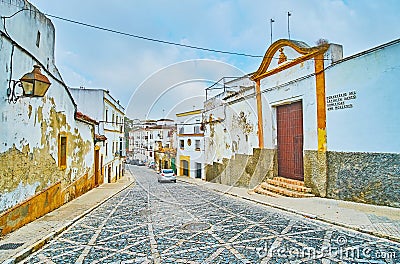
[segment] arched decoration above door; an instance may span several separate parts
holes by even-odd
[[[328,50],[330,44],[324,44],[314,47],[309,47],[305,42],[283,39],[282,39],[275,42],[270,46],[266,52],[259,68],[251,77],[254,81],[257,81],[276,73],[289,68],[295,65],[310,59],[314,58],[318,55],[322,54]],[[293,56],[288,56],[287,52],[291,52]],[[277,60],[274,66],[273,60]]]

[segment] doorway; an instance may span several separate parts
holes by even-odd
[[[202,170],[202,164],[200,163],[196,163],[196,178],[201,178]]]
[[[110,165],[108,168],[108,183],[111,183],[112,177],[112,168]]]
[[[189,176],[189,165],[188,161],[184,160],[181,161],[182,171],[182,175],[185,176]]]
[[[94,178],[94,185],[95,187],[99,185],[100,168],[99,163],[99,157],[100,159],[99,153],[99,149],[95,149],[95,153],[94,168],[95,173]]]
[[[278,174],[279,176],[302,181],[304,180],[303,148],[303,118],[302,101],[297,102],[277,107],[277,125],[278,159]]]

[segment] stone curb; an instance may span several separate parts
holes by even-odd
[[[208,189],[211,189],[219,193],[226,194],[239,198],[250,201],[267,206],[278,209],[288,212],[303,216],[303,217],[312,219],[320,221],[345,228],[353,230],[370,235],[400,243],[400,238],[393,236],[384,234],[374,231],[368,230],[353,226],[341,223],[335,222],[331,220],[311,214],[299,211],[293,209],[278,205],[253,199],[227,191],[225,192],[219,190],[212,187]],[[182,179],[177,178],[177,180],[191,184],[201,186],[198,183]]]
[[[135,183],[134,181],[122,187],[122,189],[101,201],[70,221],[65,225],[57,230],[50,233],[43,238],[32,245],[23,250],[12,257],[4,261],[3,264],[12,264],[20,262],[38,250],[61,233],[70,227],[79,220],[94,210],[98,207],[112,198],[121,192]]]

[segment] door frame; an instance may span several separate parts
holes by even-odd
[[[275,139],[277,155],[277,166],[278,176],[297,180],[304,181],[304,113],[303,102],[304,102],[301,98],[297,98],[297,100],[286,101],[279,104],[273,105],[274,109],[274,113],[276,129]],[[279,164],[280,164],[280,147],[278,135],[279,131],[278,116],[278,107],[295,104],[300,102],[301,106],[301,118],[302,116],[301,123],[302,129],[301,134],[302,138],[301,139],[301,149],[298,149],[298,153],[293,153],[293,160],[300,159],[298,162],[298,166],[301,168],[301,172],[296,174],[293,170],[293,175],[282,175]],[[294,141],[292,145],[293,152],[296,148]],[[294,163],[297,161],[293,161],[293,165],[293,169],[296,169]],[[293,141],[294,139],[296,137],[293,137]]]
[[[101,174],[100,171],[100,148],[99,146],[95,146],[94,153],[94,172],[95,170],[94,177],[94,185],[95,187],[99,185],[99,179]]]
[[[190,177],[190,156],[185,156],[181,155],[179,158],[180,162],[180,176],[185,176]],[[187,162],[187,174],[189,175],[185,175],[184,172],[184,167],[183,163],[184,161]]]

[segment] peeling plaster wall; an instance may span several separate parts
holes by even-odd
[[[258,147],[258,135],[257,137],[258,123],[257,110],[255,97],[251,97],[250,99],[244,100],[244,96],[250,95],[254,93],[254,86],[243,88],[235,94],[227,93],[222,94],[218,97],[215,97],[205,102],[204,120],[205,124],[205,157],[206,163],[221,162],[225,158],[229,159],[236,154],[243,154],[252,155],[253,149]]]
[[[204,116],[205,128],[205,146],[206,166],[205,168],[206,180],[234,186],[241,186],[249,188],[253,188],[267,178],[272,178],[274,174],[275,149],[259,149],[258,134],[258,119],[254,83],[248,81],[249,86],[240,88],[236,93],[226,92],[205,102],[205,111]],[[271,137],[272,126],[266,129],[267,133]],[[231,82],[229,86],[235,85]],[[266,103],[265,98],[262,102]]]
[[[38,193],[23,202],[1,214],[0,217],[0,236],[5,235],[17,229],[41,216],[61,206],[63,202],[62,199],[60,182],[58,182],[53,185]]]
[[[44,98],[21,98],[15,103],[8,103],[6,89],[0,89],[0,125],[1,129],[0,138],[0,213],[42,191],[60,181],[62,189],[87,173],[92,178],[93,171],[92,167],[94,157],[93,126],[75,120],[75,105],[67,90],[60,80],[57,68],[54,64],[54,28],[50,20],[38,12],[23,11],[7,21],[7,30],[11,37],[20,45],[26,48],[34,57],[15,46],[13,56],[13,66],[11,70],[10,66],[12,47],[11,42],[4,36],[0,37],[0,83],[1,87],[8,87],[8,82],[12,69],[12,79],[19,79],[24,74],[33,70],[33,65],[39,63],[49,69],[42,69],[42,73],[49,78],[51,85]],[[67,136],[67,165],[64,170],[58,167],[59,137],[60,133]],[[27,4],[29,8],[36,9],[27,2],[14,0],[11,4],[3,2],[0,3],[0,15],[9,15],[21,9],[13,5],[22,6]],[[39,47],[36,46],[36,35],[38,30],[42,33]],[[16,90],[17,94],[21,94],[21,90]],[[29,36],[33,32],[33,36]]]
[[[77,104],[79,110],[93,118],[100,123],[96,127],[96,134],[103,135],[108,139],[103,143],[97,145],[100,146],[100,157],[103,156],[103,168],[104,170],[102,182],[114,182],[122,176],[123,172],[123,158],[119,155],[120,145],[120,141],[122,138],[122,154],[124,157],[125,153],[124,124],[117,124],[116,120],[118,115],[118,123],[124,122],[124,109],[106,90],[100,89],[86,89],[70,88],[69,90]]]

